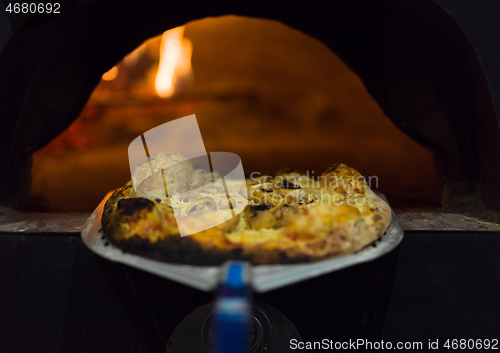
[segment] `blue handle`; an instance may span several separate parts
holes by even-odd
[[[224,269],[224,277],[217,297],[214,317],[213,336],[213,348],[215,353],[245,353],[248,351],[246,334],[251,314],[251,306],[249,300],[250,294],[248,274],[248,266],[243,263],[229,263]]]

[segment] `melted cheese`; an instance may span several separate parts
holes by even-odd
[[[196,237],[206,237],[208,233],[199,230],[219,226],[218,236],[223,236],[230,244],[241,245],[280,244],[284,246],[295,241],[307,240],[327,236],[334,227],[343,224],[355,225],[363,222],[378,207],[365,196],[366,184],[357,171],[342,164],[333,166],[328,172],[323,174],[319,181],[305,176],[300,176],[295,179],[301,190],[307,192],[306,197],[295,201],[299,206],[297,214],[287,215],[287,220],[276,227],[271,228],[251,229],[250,223],[243,211],[246,206],[257,206],[256,199],[250,194],[255,190],[266,196],[271,191],[279,196],[296,198],[293,188],[281,186],[283,176],[260,181],[271,183],[266,185],[266,191],[258,187],[259,181],[225,180],[225,187],[220,178],[214,182],[208,182],[200,187],[190,189],[188,180],[194,171],[185,158],[177,154],[158,154],[152,158],[150,162],[138,167],[133,177],[134,185],[140,184],[138,195],[142,197],[165,199],[164,180],[160,180],[160,171],[165,168],[176,167],[175,171],[166,173],[166,182],[175,184],[176,190],[166,202],[173,208],[179,229]],[[154,240],[172,231],[169,229],[176,224],[170,220],[167,225],[154,225],[150,222],[138,225],[134,233],[147,234]],[[232,210],[228,208],[226,188],[231,198]],[[235,215],[239,218],[229,225],[226,223]],[[248,189],[242,190],[242,186],[247,185]],[[248,192],[249,201],[244,196]]]
[[[283,229],[271,229],[251,230],[247,229],[242,231],[237,231],[226,234],[226,238],[233,244],[247,244],[256,245],[276,241],[276,242],[284,240],[282,235]]]

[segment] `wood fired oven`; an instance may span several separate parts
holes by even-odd
[[[150,2],[88,1],[63,1],[60,16],[9,16],[11,27],[0,26],[0,110],[3,124],[0,132],[0,240],[2,277],[7,283],[0,296],[7,320],[2,326],[8,334],[6,351],[27,351],[33,347],[48,347],[47,351],[98,351],[122,349],[156,352],[164,351],[177,323],[197,307],[212,300],[211,296],[142,272],[98,258],[82,246],[78,233],[91,210],[65,207],[56,211],[81,211],[69,214],[49,213],[30,195],[32,154],[49,144],[76,120],[104,74],[144,41],[172,28],[208,18],[231,15],[235,21],[270,20],[315,39],[335,53],[357,77],[393,124],[433,156],[432,172],[436,180],[432,200],[422,203],[401,202],[398,214],[406,231],[401,247],[384,258],[259,296],[255,299],[273,306],[292,321],[304,340],[361,338],[424,341],[449,338],[495,338],[500,310],[497,299],[500,289],[494,275],[500,268],[495,249],[500,245],[498,215],[500,208],[500,129],[500,72],[496,66],[500,57],[499,28],[500,5],[494,1],[395,0],[272,3]],[[183,104],[200,98],[187,94],[168,104]],[[380,190],[397,200],[398,192],[390,184]],[[252,170],[259,160],[247,157]],[[334,137],[335,123],[327,123]],[[307,152],[299,163],[308,164]],[[299,300],[312,297],[306,303],[298,305]]]
[[[436,3],[430,1],[399,4],[388,2],[349,3],[339,2],[332,5],[309,6],[305,16],[296,15],[304,9],[292,3],[288,10],[278,6],[257,6],[252,7],[193,5],[194,13],[187,6],[151,4],[140,10],[127,7],[88,3],[66,7],[67,13],[41,26],[33,19],[26,22],[22,30],[12,37],[1,56],[2,95],[0,103],[5,121],[2,131],[2,205],[18,208],[26,205],[30,186],[30,155],[67,128],[78,115],[101,76],[105,72],[144,40],[165,30],[195,19],[232,13],[251,17],[275,19],[320,40],[336,53],[361,78],[368,90],[395,125],[421,144],[435,152],[437,161],[436,172],[444,186],[444,205],[452,207],[483,204],[492,209],[498,209],[497,171],[496,154],[499,149],[497,119],[491,88],[494,72],[485,71],[488,67],[479,60],[469,39],[457,23]]]

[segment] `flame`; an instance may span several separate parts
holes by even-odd
[[[174,28],[163,33],[160,46],[160,57],[157,75],[156,74],[155,86],[158,96],[165,98],[172,96],[175,93],[186,89],[192,79],[192,68],[191,64],[192,44],[190,40],[183,37],[185,26]]]
[[[115,79],[117,76],[119,72],[119,70],[117,66],[114,66],[108,71],[102,75],[102,79],[106,81],[110,81]]]

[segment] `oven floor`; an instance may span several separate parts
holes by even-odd
[[[478,212],[474,213],[468,212],[456,212],[429,210],[425,211],[419,210],[397,210],[396,208],[395,212],[405,231],[410,230],[440,231],[444,230],[457,231],[500,231],[500,216],[491,211],[487,212]],[[0,207],[0,232],[41,233],[76,233],[80,232],[84,223],[91,214],[86,212],[76,213],[60,213],[38,212],[27,213],[14,211]]]
[[[401,245],[389,255],[371,262],[256,296],[255,300],[268,304],[282,313],[294,324],[304,341],[361,339],[392,341],[422,341],[452,338],[498,338],[500,323],[500,290],[498,249],[500,245],[500,232],[407,231]],[[35,350],[41,352],[164,352],[170,335],[178,323],[190,312],[213,299],[213,293],[204,293],[135,269],[101,259],[85,248],[78,233],[47,233],[19,234],[0,232],[0,277],[3,285],[0,294],[0,334],[3,352],[25,352]]]

